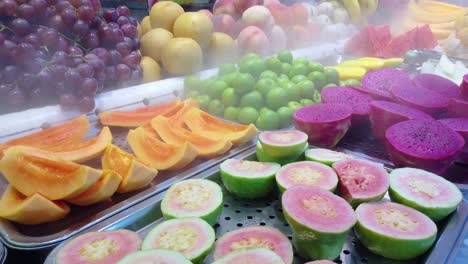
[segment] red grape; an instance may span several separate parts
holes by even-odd
[[[3,0],[1,1],[0,2],[0,15],[9,16],[14,16],[18,6],[17,3],[13,0]]]
[[[77,16],[75,12],[72,8],[65,8],[65,9],[61,11],[61,17],[63,22],[67,25],[73,25],[77,19]]]
[[[5,41],[5,37],[3,33],[1,31],[0,33],[0,46],[3,45],[4,41]]]
[[[45,68],[47,69],[42,70],[36,77],[39,85],[45,87],[49,87],[54,80],[52,79],[54,79],[53,75],[52,70]]]
[[[120,26],[124,25],[125,24],[129,23],[129,19],[128,18],[124,16],[120,16],[117,20],[117,24]]]
[[[124,16],[126,17],[130,16],[130,9],[126,6],[120,6],[116,8],[118,9],[117,10],[120,16]]]
[[[18,7],[17,12],[17,16],[21,18],[23,18],[29,21],[32,21],[34,17],[35,13],[35,10],[33,6],[29,4],[22,4]]]
[[[129,17],[129,23],[135,26],[139,25],[138,24],[137,20],[133,17]]]
[[[36,74],[40,72],[46,64],[46,60],[39,58],[33,58],[35,59],[25,61],[25,68],[27,72],[34,74]]]
[[[94,29],[98,29],[101,25],[103,23],[99,17],[97,16],[93,18],[90,22],[90,28]]]
[[[111,55],[105,48],[99,47],[100,48],[93,49],[91,52],[93,53],[106,64],[109,64],[111,61]]]
[[[96,33],[92,32],[89,32],[85,37],[83,41],[83,45],[87,48],[89,49],[93,49],[99,47],[100,43],[99,38]]]
[[[134,49],[138,50],[140,47],[140,40],[138,38],[134,38],[133,41],[133,49]]]
[[[30,90],[36,83],[36,79],[34,75],[29,73],[23,72],[18,78],[16,81],[18,86],[22,89],[25,90]]]
[[[91,21],[94,17],[95,16],[95,12],[93,8],[90,6],[80,6],[77,11],[79,18],[84,21],[87,22]]]
[[[47,52],[45,50],[39,49],[41,50],[36,50],[35,57],[37,58],[48,59],[48,57],[49,57]]]
[[[70,58],[66,52],[62,51],[58,51],[54,53],[51,60],[56,64],[63,65],[67,66],[70,62]]]
[[[61,31],[63,30],[65,25],[63,19],[62,21],[62,17],[59,15],[53,15],[49,20],[49,26],[56,29],[56,30]]]
[[[125,64],[118,64],[116,67],[116,75],[119,80],[127,80],[129,79],[131,75],[131,71],[130,67]]]
[[[28,34],[24,39],[24,41],[31,44],[36,48],[38,48],[40,46],[40,42],[39,38],[36,34],[32,33],[30,34]]]
[[[82,36],[86,35],[89,31],[89,27],[87,23],[81,20],[77,20],[74,24],[73,27],[73,31],[76,35],[81,36]]]
[[[81,77],[85,78],[86,77],[93,77],[94,73],[94,69],[90,64],[86,63],[82,63],[77,66],[78,73],[79,72]]]
[[[92,111],[95,107],[95,103],[94,98],[89,96],[85,96],[78,102],[79,108],[81,112],[88,112]]]
[[[57,44],[59,40],[59,36],[58,32],[54,29],[48,28],[50,29],[45,30],[41,35],[40,33],[40,39],[43,44],[49,47],[55,47]]]
[[[101,4],[100,0],[90,0],[93,7],[96,12],[99,12],[101,9]]]
[[[11,26],[12,29],[17,35],[22,36],[26,35],[31,29],[31,25],[30,24],[26,19],[22,18],[17,18],[13,20],[12,19]]]
[[[55,6],[55,7],[58,11],[62,11],[66,9],[70,9],[73,10],[73,8],[72,4],[68,1],[62,1],[58,2]]]
[[[81,94],[89,96],[93,96],[96,94],[98,86],[98,83],[96,79],[92,78],[84,78],[80,86],[81,91],[80,89]]]
[[[121,27],[121,29],[123,33],[126,37],[135,38],[137,35],[137,31],[136,27],[128,23]]]
[[[46,10],[47,6],[47,2],[44,0],[30,0],[29,3],[30,5],[34,7],[36,13],[40,14],[42,13]]]
[[[30,101],[32,104],[33,105],[39,105],[43,104],[46,100],[47,93],[42,88],[38,87],[34,88],[33,89],[29,94]]]
[[[18,74],[18,70],[16,66],[12,65],[8,65],[3,69],[2,73],[3,81],[8,84],[14,82],[16,79]]]
[[[16,48],[17,44],[12,41],[8,40],[5,40],[3,44],[0,48],[0,54],[4,54],[4,55],[9,57],[12,58],[15,56]]]
[[[34,46],[29,43],[26,43],[22,42],[24,43],[19,43],[16,48],[16,59],[18,59],[20,61],[24,62],[32,59],[35,53],[35,51]]]
[[[83,50],[80,47],[76,46],[69,46],[68,51],[69,54],[73,56],[83,56],[84,54]]]
[[[110,50],[109,52],[111,57],[111,61],[113,65],[119,64],[120,63],[122,59],[122,55],[116,50]]]
[[[120,42],[116,44],[116,49],[122,56],[126,56],[127,55],[131,52],[132,48],[132,45],[131,45],[126,42]]]
[[[123,62],[129,66],[133,68],[135,68],[139,66],[140,65],[141,57],[140,55],[136,54],[130,54],[123,58]]]
[[[58,41],[56,45],[56,50],[61,51],[68,51],[68,43],[67,41],[64,37],[60,36],[59,36]]]
[[[117,12],[114,8],[106,8],[108,9],[104,9],[102,15],[104,19],[108,22],[115,22],[118,18],[119,14]]]
[[[65,72],[64,77],[64,84],[73,87],[78,87],[82,79],[78,71],[73,69],[69,69]]]
[[[76,107],[78,101],[76,97],[73,94],[69,93],[65,93],[61,94],[59,99],[59,103],[62,108],[66,110],[70,110]]]
[[[7,97],[7,101],[9,104],[10,105],[14,107],[19,107],[25,104],[26,103],[26,99],[22,90],[17,87],[9,91]]]
[[[117,43],[123,41],[124,35],[122,31],[123,30],[117,29],[115,29],[115,28],[111,30],[111,42],[113,43]]]

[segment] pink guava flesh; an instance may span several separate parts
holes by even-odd
[[[292,246],[288,238],[277,229],[269,227],[257,226],[242,228],[225,234],[219,238],[215,245],[214,258],[216,260],[230,253],[230,252],[244,248],[253,247],[262,247],[271,250],[281,257],[286,264],[292,263],[293,259],[293,251]]]
[[[397,167],[414,167],[426,170],[438,174],[442,174],[452,163],[463,148],[465,143],[464,138],[447,126],[435,120],[408,120],[396,124],[387,129],[385,137],[385,145],[392,161]]]
[[[413,78],[413,82],[415,86],[427,89],[435,92],[445,97],[451,98],[458,97],[460,93],[460,89],[458,85],[450,80],[440,76],[433,74],[422,73],[417,75]]]
[[[459,157],[459,160],[465,163],[468,163],[468,117],[462,117],[458,118],[451,118],[439,120],[438,121],[446,125],[457,132],[458,133],[464,138],[465,142],[465,146],[461,153]]]
[[[354,206],[355,206],[360,202],[355,202],[355,199],[363,201],[376,200],[380,200],[384,195],[388,189],[389,185],[389,176],[385,169],[381,166],[375,163],[365,160],[351,159],[349,160],[345,160],[334,163],[332,166],[338,175],[339,181],[339,190],[342,197]]]
[[[385,101],[374,101],[370,103],[370,112],[369,116],[373,133],[376,138],[381,140],[385,138],[385,133],[388,128],[394,124],[404,121],[409,120],[415,119],[424,120],[432,120],[433,118],[426,113],[417,109],[407,106],[391,102]]]
[[[334,190],[338,182],[338,178],[334,170],[330,168],[330,167],[320,163],[311,161],[302,161],[288,164],[282,167],[276,174],[276,179],[278,183],[286,189],[296,185],[305,185],[314,186],[322,188],[326,190]]]
[[[302,185],[296,185],[285,191],[282,197],[282,206],[289,216],[300,224],[321,232],[340,233],[347,231],[355,224],[356,220],[354,212],[351,206],[343,199],[326,190],[317,187]]]
[[[381,69],[369,71],[362,79],[360,87],[352,87],[354,88],[371,95],[377,99],[383,99],[390,100],[393,98],[392,91],[391,93],[392,88],[397,86],[405,88],[411,85],[411,80],[408,74],[401,70],[389,68]]]
[[[372,97],[369,95],[348,87],[329,87],[321,91],[321,103],[334,103],[341,104],[349,106],[352,110],[352,121],[353,125],[365,123],[368,119],[370,108],[369,104],[372,100]]]
[[[300,131],[296,131],[292,130],[293,131],[265,131],[261,133],[260,133],[259,137],[260,141],[267,143],[270,145],[277,146],[287,146],[295,144],[298,144],[307,140],[307,134],[304,133]]]
[[[142,240],[137,234],[131,231],[122,229],[122,230],[99,232],[92,232],[84,234],[72,239],[61,248],[57,254],[56,261],[57,264],[75,263],[90,264],[113,264],[115,263],[127,255],[140,249]]]
[[[263,248],[248,248],[230,253],[221,259],[212,263],[213,264],[231,264],[250,263],[261,264],[259,263],[278,264],[285,264],[283,263],[290,264],[283,261],[278,255],[271,251],[267,249]]]
[[[415,239],[426,238],[437,233],[437,228],[434,222],[424,214],[412,208],[392,202],[375,202],[362,204],[356,209],[356,215],[359,222],[368,229],[380,234],[399,239]]]
[[[468,101],[458,98],[451,98],[448,102],[448,116],[453,117],[468,117]]]
[[[294,123],[296,128],[306,133],[309,139],[309,143],[319,146],[330,148],[336,145],[346,133],[351,125],[351,121],[352,109],[348,106],[342,105],[340,104],[329,103],[325,104],[319,104],[307,106],[299,109],[293,115]]]

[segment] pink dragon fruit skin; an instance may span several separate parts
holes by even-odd
[[[458,133],[464,138],[465,142],[465,146],[458,158],[458,160],[464,163],[468,164],[468,118],[466,117],[460,117],[458,118],[450,118],[438,120],[440,122],[454,130]]]

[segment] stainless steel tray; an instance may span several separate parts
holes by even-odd
[[[291,239],[292,232],[283,216],[280,202],[276,194],[266,198],[251,200],[237,198],[226,191],[223,186],[224,202],[224,208],[222,214],[215,227],[217,237],[229,231],[248,226],[271,226],[279,229]],[[341,255],[335,262],[340,263],[377,263],[381,264],[408,263],[444,263],[438,260],[447,258],[449,252],[445,247],[452,245],[463,227],[467,214],[467,205],[465,200],[457,211],[445,221],[439,225],[440,237],[431,251],[420,258],[411,261],[399,262],[382,258],[371,253],[361,245],[352,232],[348,236]],[[148,199],[86,230],[87,231],[96,231],[113,230],[122,228],[136,231],[143,238],[154,227],[163,221],[160,204],[165,193],[161,193]],[[217,182],[222,186],[219,175],[219,167],[216,166],[192,178],[206,178]],[[236,159],[255,160],[255,149],[253,148],[247,151],[235,156]],[[49,264],[54,264],[57,252],[64,244],[63,242],[51,252],[44,263]],[[306,263],[306,261],[295,255],[294,264]],[[213,255],[209,255],[204,263],[211,263]]]
[[[224,160],[248,149],[253,146],[253,141],[239,146],[235,146],[228,152],[220,156],[213,159],[196,159],[189,165],[182,169],[175,171],[160,171],[152,183],[147,187],[141,190],[125,194],[117,194],[113,195],[111,200],[85,207],[71,206],[71,212],[64,219],[50,223],[32,226],[17,224],[4,219],[0,219],[0,238],[8,247],[25,250],[36,250],[51,247],[81,231],[104,220],[121,211],[131,207],[136,204],[156,194],[165,190],[176,181],[192,177],[209,168],[218,164]],[[113,139],[113,143],[127,151],[131,152],[126,139],[128,129],[116,128],[112,128]],[[101,128],[96,115],[87,116],[91,122],[90,137],[97,135]],[[0,176],[0,194],[6,188],[7,182],[3,176]],[[100,157],[97,159],[86,164],[96,168],[100,168]],[[168,100],[175,98],[173,94],[165,96],[159,98],[159,102],[161,99]],[[141,102],[138,106],[142,106]]]
[[[5,246],[1,243],[0,244],[0,264],[1,264],[5,263],[7,256],[7,250]]]

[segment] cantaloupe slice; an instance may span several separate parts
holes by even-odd
[[[91,187],[86,190],[77,196],[67,200],[67,202],[77,205],[82,206],[90,205],[104,201],[108,199],[115,193],[119,186],[122,179],[122,177],[113,170],[103,170],[100,180]]]

